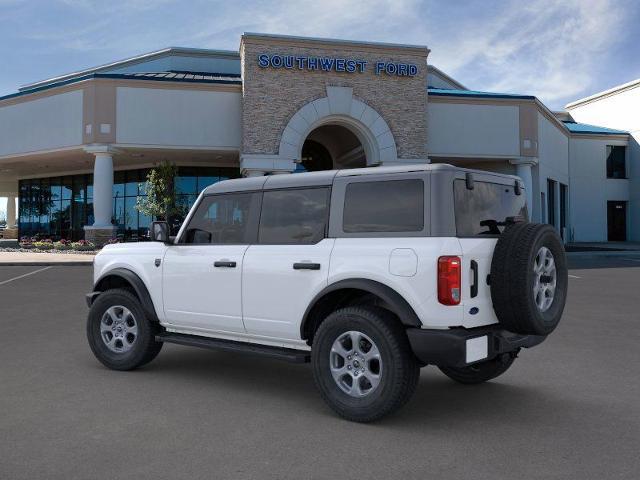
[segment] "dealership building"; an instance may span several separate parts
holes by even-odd
[[[241,38],[239,51],[170,48],[23,86],[14,94],[0,97],[0,197],[8,197],[6,237],[38,235],[59,238],[105,240],[115,236],[131,241],[145,237],[151,219],[136,210],[137,197],[145,194],[143,182],[149,169],[165,159],[179,166],[175,184],[183,204],[191,204],[205,186],[227,178],[366,166],[442,163],[517,175],[524,181],[531,220],[553,224],[567,242],[640,241],[640,134],[640,81],[575,102],[562,112],[552,112],[534,96],[470,90],[428,62],[429,49],[419,46],[322,39],[246,33]]]

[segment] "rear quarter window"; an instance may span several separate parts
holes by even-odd
[[[526,204],[526,197],[523,192],[519,195],[515,194],[513,186],[494,183],[481,182],[475,181],[473,190],[467,189],[465,180],[454,180],[454,200],[456,231],[458,236],[465,237],[498,235],[503,231],[508,217],[521,216],[527,219],[528,215]]]
[[[345,194],[343,220],[343,232],[348,233],[393,232],[418,232],[424,229],[424,182],[420,179],[404,179],[402,180],[394,180],[363,182],[355,182],[347,185]]]

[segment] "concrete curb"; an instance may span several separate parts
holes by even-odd
[[[609,256],[616,257],[625,256],[636,257],[640,257],[640,251],[636,250],[618,250],[614,251],[594,251],[572,252],[566,252],[567,257],[582,257],[586,256],[603,257]]]

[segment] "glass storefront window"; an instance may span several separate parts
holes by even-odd
[[[19,187],[19,228],[21,236],[39,236],[56,240],[61,238],[76,240],[84,237],[83,227],[94,223],[93,206],[93,175],[84,174],[71,176],[21,180]],[[118,238],[128,241],[142,240],[148,237],[148,231],[152,218],[142,214],[135,208],[138,197],[146,195],[146,178],[148,169],[114,172],[113,203],[113,223],[117,228]],[[184,214],[174,220],[179,224],[204,188],[223,179],[239,177],[238,169],[230,168],[198,167],[180,167],[176,179],[177,201]]]

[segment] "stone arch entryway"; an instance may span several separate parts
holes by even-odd
[[[293,115],[283,131],[280,142],[278,156],[283,160],[291,160],[297,164],[304,166],[306,170],[324,170],[334,168],[354,168],[379,165],[385,162],[397,160],[397,153],[395,140],[386,121],[373,109],[360,100],[353,98],[352,89],[348,87],[334,87],[328,86],[326,97],[315,100],[305,105]]]

